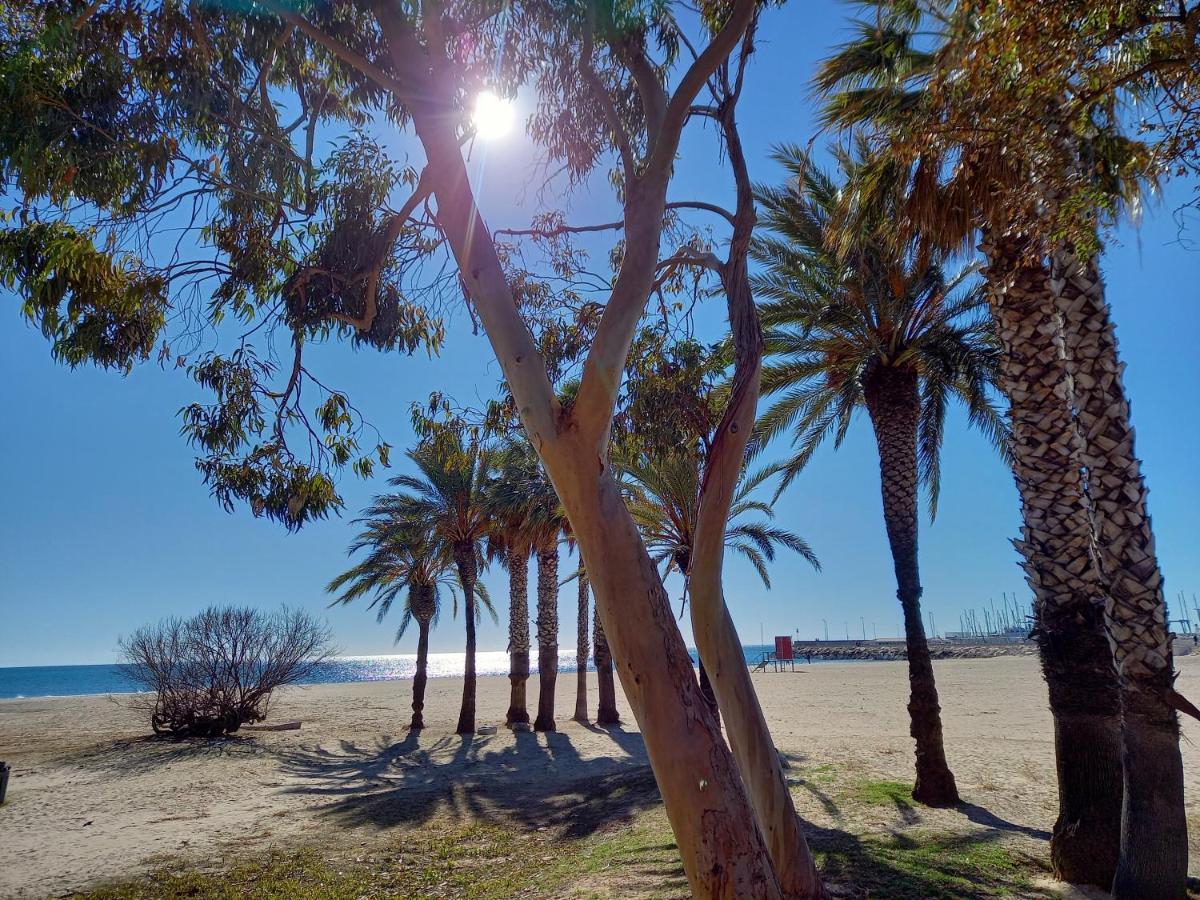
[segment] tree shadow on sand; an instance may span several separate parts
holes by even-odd
[[[63,764],[77,766],[84,769],[131,775],[143,774],[175,764],[195,760],[256,757],[274,752],[272,748],[252,737],[235,735],[210,738],[179,738],[152,735],[114,740],[64,755],[58,760]]]
[[[320,746],[283,749],[280,753],[280,772],[294,780],[286,792],[323,799],[318,812],[350,825],[368,824],[381,828],[420,824],[439,814],[499,825],[516,822],[528,827],[551,829],[567,840],[584,837],[602,827],[629,821],[635,814],[660,802],[640,733],[615,728],[604,730],[619,752],[583,758],[568,734],[520,732],[490,736],[441,736],[425,745],[420,732],[411,732],[398,744],[385,737],[369,747],[342,740],[336,750]]]
[[[898,833],[860,836],[838,829],[820,829],[809,825],[804,831],[820,861],[823,877],[834,896],[886,900],[944,900],[1017,895],[1030,898],[1062,896],[1053,888],[1038,888],[1033,879],[1050,874],[1047,863],[1039,857],[1004,843],[1005,830],[991,829],[965,834],[925,833]]]

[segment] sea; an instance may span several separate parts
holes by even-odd
[[[23,667],[0,667],[0,699],[128,693],[139,689],[130,682],[124,666],[112,664]],[[309,684],[393,680],[414,677],[416,654],[389,655],[335,657],[321,663],[302,683]],[[465,655],[461,653],[429,653],[428,677],[453,677],[463,675]],[[476,654],[476,667],[478,675],[508,675],[509,659],[507,651],[483,651]],[[747,664],[757,664],[771,647],[760,645],[747,645],[743,649]],[[560,673],[577,671],[577,658],[573,653],[560,655],[558,669]],[[536,673],[536,647],[531,655],[532,671]],[[690,653],[694,664],[698,659],[694,649]],[[589,671],[594,669],[589,659]]]

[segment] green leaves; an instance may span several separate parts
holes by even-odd
[[[0,283],[21,295],[23,315],[36,325],[51,342],[53,356],[73,367],[86,363],[128,372],[136,362],[149,357],[166,323],[167,302],[165,281],[133,257],[99,249],[93,243],[94,233],[61,223],[35,223],[0,229]]]

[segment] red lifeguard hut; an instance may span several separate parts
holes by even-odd
[[[772,666],[777,673],[784,666],[790,666],[794,672],[795,660],[793,642],[790,636],[774,636],[774,650],[765,652],[759,663],[754,667],[753,671],[765,671],[768,665]]]

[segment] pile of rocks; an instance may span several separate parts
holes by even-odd
[[[894,661],[907,659],[906,647],[899,643],[877,644],[864,643],[857,645],[835,645],[823,646],[808,644],[796,647],[797,658],[804,661],[810,653],[813,659]],[[930,649],[932,659],[974,659],[1004,656],[1026,656],[1036,654],[1036,645],[1030,642],[1003,644],[931,644]]]

